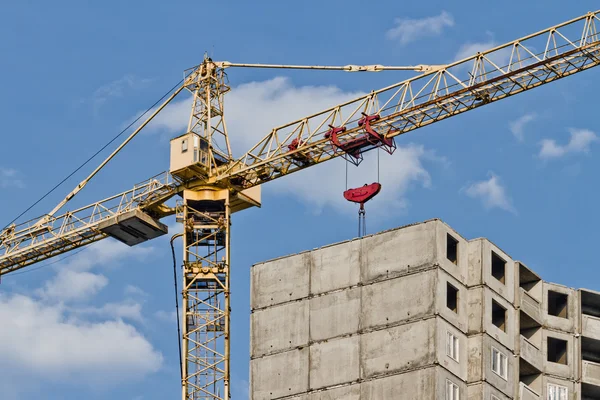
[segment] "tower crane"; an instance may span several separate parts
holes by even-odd
[[[260,185],[338,157],[358,165],[366,151],[378,148],[393,153],[397,136],[411,131],[597,66],[600,62],[600,37],[597,30],[600,11],[596,11],[446,65],[405,67],[365,66],[322,66],[243,64],[214,61],[207,57],[197,66],[186,71],[183,82],[113,153],[48,214],[28,222],[9,226],[0,232],[0,276],[111,236],[131,246],[167,234],[167,227],[160,220],[173,214],[183,226],[183,319],[181,340],[182,350],[182,400],[230,398],[230,243],[231,215],[237,212],[261,205]],[[273,129],[239,158],[233,157],[224,112],[224,96],[230,89],[225,71],[229,68],[283,68],[375,72],[387,70],[413,70],[421,73],[411,78]],[[155,176],[127,191],[75,210],[57,214],[90,180],[172,100],[185,89],[193,94],[192,107],[187,132],[171,140],[170,170]],[[178,195],[174,206],[167,202]]]

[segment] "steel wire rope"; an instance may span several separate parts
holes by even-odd
[[[180,318],[178,297],[179,295],[178,291],[176,266],[176,258],[174,246],[173,241],[177,238],[184,235],[182,233],[174,235],[171,239],[170,243],[173,261],[173,274],[174,278],[175,298],[176,309],[177,325],[177,337],[179,352],[180,376],[183,382],[183,369],[182,350],[181,337]]]
[[[28,212],[52,193],[59,187],[96,157],[129,129],[156,106],[164,99],[184,82],[184,79],[182,79],[159,99],[150,106],[145,111],[129,124],[107,143],[103,146],[83,163],[62,180],[26,209],[4,227],[1,229],[4,230]]]

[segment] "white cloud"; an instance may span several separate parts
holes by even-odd
[[[108,385],[135,380],[159,370],[163,357],[134,327],[119,320],[94,323],[81,321],[66,312],[65,307],[58,305],[50,305],[23,295],[6,296],[0,295],[0,357],[4,368],[10,369],[13,374],[19,371],[30,379],[34,377],[57,381],[85,383],[100,383]]]
[[[25,186],[23,181],[19,177],[18,171],[12,168],[8,168],[0,167],[0,188],[24,188]]]
[[[95,113],[109,100],[113,98],[123,97],[127,90],[133,90],[142,88],[148,85],[153,79],[141,78],[131,74],[128,74],[123,77],[103,85],[97,88],[92,95],[90,100],[82,100],[82,102],[90,101],[92,103]]]
[[[488,41],[480,42],[471,42],[463,44],[454,57],[453,61],[459,61],[469,57],[475,56],[477,53],[486,51],[496,47],[500,44],[492,39]],[[499,67],[504,67],[509,63],[512,50],[512,48],[508,47],[496,51],[487,55],[488,60],[489,60]],[[492,65],[485,61],[485,68],[487,69],[492,68]],[[474,62],[469,62],[469,68],[473,68]]]
[[[124,292],[126,295],[130,295],[144,297],[148,296],[148,294],[142,289],[134,285],[129,285],[125,286]]]
[[[82,300],[86,298],[92,297],[96,294],[108,284],[108,280],[105,276],[88,272],[81,272],[65,269],[59,271],[53,279],[46,282],[45,287],[35,292],[45,299],[51,301],[69,301]]]
[[[513,135],[520,141],[524,141],[524,129],[527,124],[534,121],[538,116],[534,113],[528,113],[509,123],[509,128]]]
[[[435,16],[418,19],[406,18],[399,18],[395,19],[395,26],[386,32],[386,38],[394,40],[398,40],[400,44],[405,45],[420,38],[430,36],[435,36],[441,34],[445,28],[454,26],[454,19],[451,14],[447,13],[446,11],[442,11],[439,15]]]
[[[36,294],[49,301],[79,301],[91,298],[108,284],[108,280],[104,275],[90,272],[89,271],[96,267],[110,268],[119,265],[126,258],[142,259],[153,251],[153,247],[137,246],[132,248],[115,240],[107,239],[91,245],[80,253],[60,263],[56,264],[55,268],[58,272],[52,279],[46,282],[43,288],[37,290]]]
[[[570,139],[568,143],[564,145],[558,145],[554,139],[545,139],[540,142],[541,148],[539,153],[539,157],[545,160],[559,158],[570,154],[581,153],[588,153],[592,143],[598,141],[598,138],[596,134],[590,130],[586,129],[569,129]]]
[[[154,316],[159,320],[165,322],[172,323],[176,322],[177,316],[176,310],[170,311],[158,310],[160,311],[155,312]]]
[[[431,177],[425,166],[425,162],[444,162],[443,158],[439,157],[432,151],[427,150],[421,145],[409,144],[402,147],[398,147],[395,153],[391,156],[381,150],[379,155],[380,167],[379,180],[377,176],[377,151],[372,151],[366,154],[363,162],[358,169],[352,165],[348,165],[348,187],[357,187],[379,181],[382,185],[381,193],[366,205],[369,214],[384,217],[390,208],[398,211],[407,207],[408,203],[405,197],[406,192],[415,184],[427,188],[431,186]],[[267,185],[278,193],[287,193],[293,195],[310,206],[313,211],[317,213],[321,212],[323,208],[328,206],[339,211],[355,211],[356,205],[348,202],[343,197],[343,192],[346,188],[346,162],[340,159],[306,169],[298,172],[288,179],[277,180]]]
[[[127,301],[112,303],[107,303],[100,307],[82,307],[69,309],[74,315],[88,316],[92,316],[108,318],[117,320],[126,319],[143,324],[144,320],[142,313],[142,304],[131,300],[125,300]]]
[[[477,182],[470,185],[466,188],[465,193],[470,197],[480,199],[486,209],[499,208],[514,213],[516,213],[511,200],[508,196],[505,188],[501,183],[499,178],[495,174],[491,173],[489,179],[487,180]]]
[[[232,89],[225,99],[226,120],[234,155],[239,156],[248,150],[275,127],[293,121],[364,94],[359,92],[345,92],[334,86],[311,86],[295,87],[288,78],[278,77],[267,81],[246,83]],[[347,210],[355,209],[342,196],[345,186],[345,167],[343,162],[336,160],[301,171],[290,177],[281,179],[265,186],[265,190],[271,190],[281,193],[293,194],[319,211],[326,205]],[[392,157],[383,152],[380,153],[382,193],[372,202],[387,201],[401,207],[406,207],[405,192],[414,184],[429,188],[431,178],[425,167],[426,162],[444,161],[432,151],[418,145],[410,144],[399,148]],[[187,99],[174,103],[161,112],[148,128],[155,132],[167,132],[172,135],[183,132],[186,128],[192,101]],[[359,169],[349,165],[349,185],[360,186],[377,181],[377,153],[373,151],[365,155],[365,160]]]

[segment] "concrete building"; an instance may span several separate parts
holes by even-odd
[[[588,290],[576,290],[543,281],[537,274],[486,239],[466,240],[439,219],[420,223],[258,264],[252,267],[250,396],[252,400],[274,399],[305,400],[369,400],[396,399],[419,400],[542,400],[600,399],[600,293]]]

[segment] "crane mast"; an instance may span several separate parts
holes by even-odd
[[[172,214],[183,227],[182,240],[183,305],[182,350],[182,400],[230,399],[230,286],[231,216],[236,212],[261,205],[260,185],[337,157],[359,164],[365,151],[375,148],[395,148],[394,137],[600,65],[600,39],[596,26],[600,11],[585,15],[447,65],[399,67],[349,65],[340,67],[216,62],[206,56],[201,64],[187,71],[182,86],[85,180],[48,214],[39,219],[8,227],[0,232],[0,276],[111,236],[132,246],[167,233],[167,228],[159,220]],[[275,128],[238,159],[234,159],[224,116],[224,96],[230,89],[225,72],[226,68],[269,68],[371,72],[390,70],[410,70],[420,72],[417,76]],[[170,171],[154,177],[127,191],[87,206],[58,216],[53,215],[82,189],[89,180],[164,107],[184,88],[192,94],[192,106],[187,131],[171,141]],[[176,195],[182,196],[173,207],[165,203]]]

